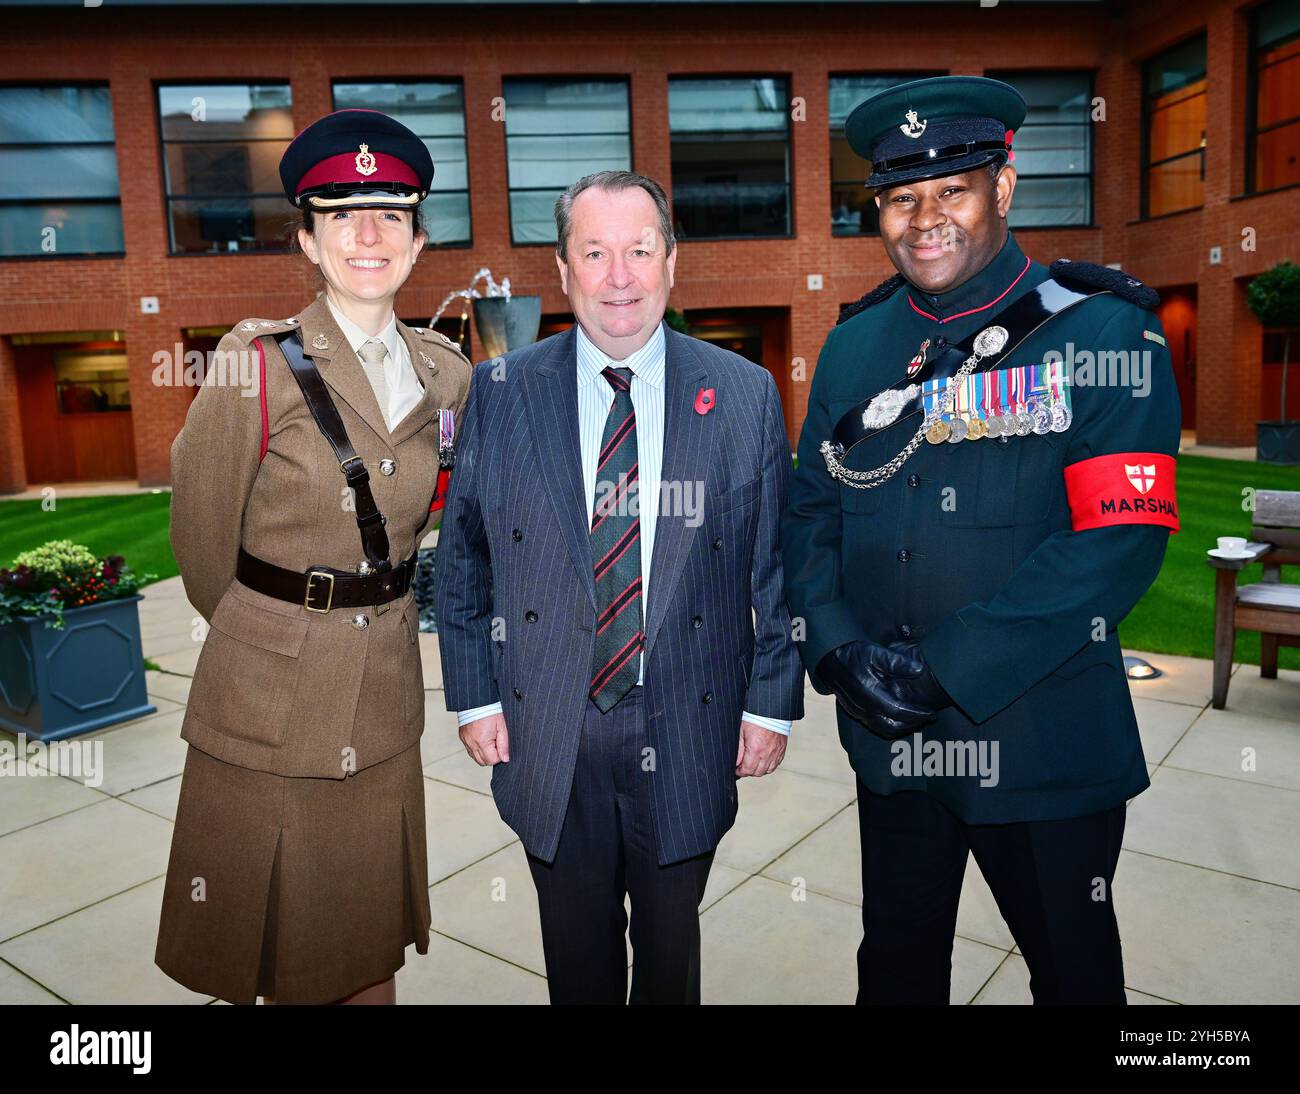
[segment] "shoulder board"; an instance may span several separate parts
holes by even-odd
[[[903,283],[905,278],[900,274],[895,274],[852,304],[842,306],[836,326],[860,312],[893,294]]]
[[[237,324],[229,332],[247,345],[255,339],[267,335],[279,334],[292,329],[298,326],[299,321],[297,315],[285,319],[273,320],[254,318],[246,319]]]
[[[1049,268],[1050,275],[1057,281],[1070,286],[1109,291],[1147,310],[1155,311],[1160,301],[1158,292],[1121,270],[1088,262],[1073,261],[1063,258],[1053,262]]]
[[[408,327],[416,340],[426,346],[431,353],[450,354],[464,362],[468,367],[470,363],[457,343],[432,327]]]

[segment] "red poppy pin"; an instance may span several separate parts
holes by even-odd
[[[702,389],[698,392],[695,400],[694,407],[696,413],[702,415],[706,414],[713,409],[715,402],[715,388],[709,388],[707,389]]]

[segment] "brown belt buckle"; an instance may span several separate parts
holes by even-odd
[[[307,574],[306,590],[303,603],[304,608],[309,611],[321,613],[327,613],[331,610],[335,579],[335,575],[326,571],[314,570]],[[323,577],[328,579],[329,583],[326,606],[322,608],[313,607],[310,602],[312,598],[313,590],[312,581],[317,577]]]

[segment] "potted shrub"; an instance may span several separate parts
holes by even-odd
[[[0,569],[0,727],[46,741],[65,738],[156,711],[147,698],[138,612],[139,586],[154,575],[136,576],[118,555],[99,559],[85,547],[60,539],[19,555],[10,569]]]
[[[1288,328],[1283,341],[1280,420],[1257,422],[1257,460],[1285,464],[1300,464],[1300,420],[1289,418],[1287,412],[1287,385],[1291,329],[1300,325],[1300,267],[1288,261],[1280,264],[1253,279],[1247,290],[1247,302],[1250,309],[1265,328]]]

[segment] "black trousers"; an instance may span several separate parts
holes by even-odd
[[[713,852],[666,866],[658,865],[652,824],[649,773],[643,769],[647,737],[644,689],[637,685],[606,714],[588,701],[578,753],[574,781],[554,862],[549,864],[530,855],[528,861],[538,895],[549,992],[551,1003],[700,1003],[700,937],[698,911],[714,856]],[[625,896],[631,897],[632,988],[628,998]]]
[[[1027,963],[1034,1004],[1125,1004],[1121,947],[1111,890],[1125,824],[1125,805],[1074,819],[968,826],[930,795],[915,790],[880,797],[858,781],[858,802],[862,854],[864,938],[858,952],[859,1004],[948,1004],[952,948],[968,849],[972,853]]]

